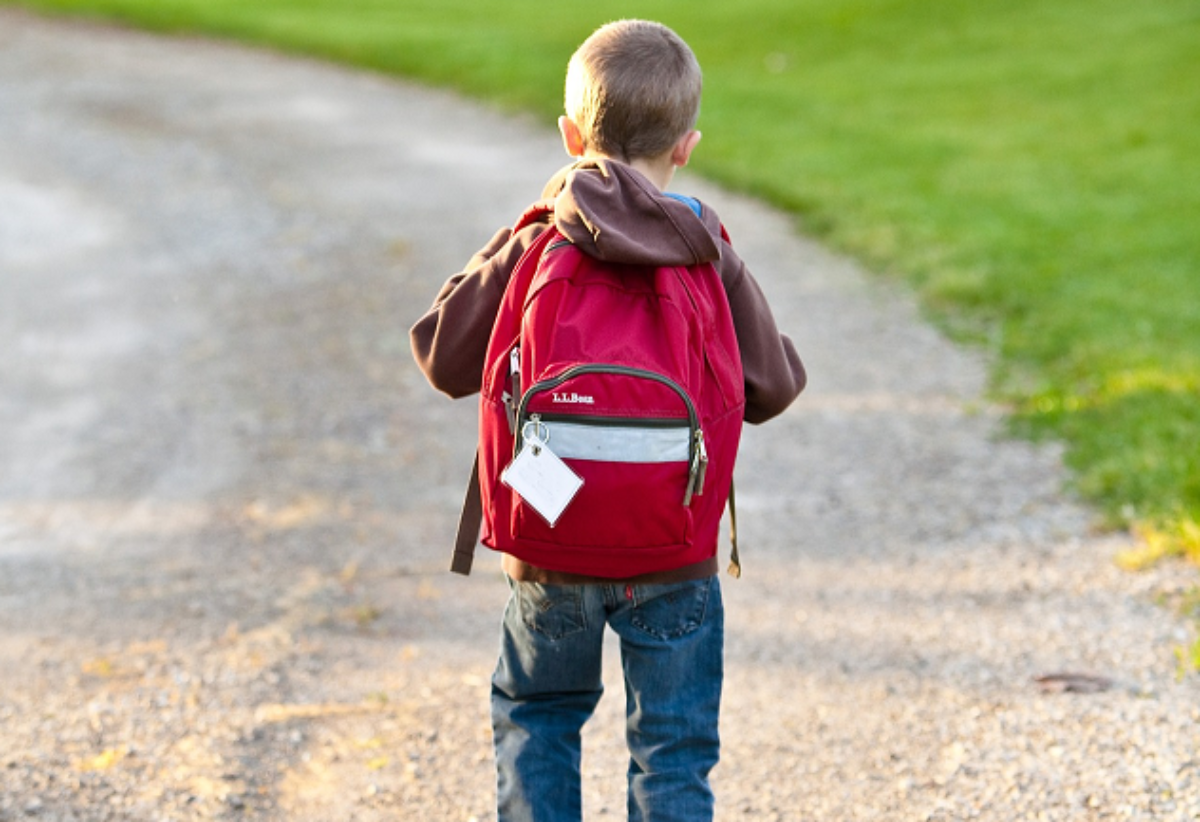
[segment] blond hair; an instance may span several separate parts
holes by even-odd
[[[680,37],[663,24],[641,20],[620,20],[598,28],[575,52],[568,65],[565,98],[566,115],[578,125],[586,147],[604,155],[628,161],[661,156],[695,126],[698,117],[702,83],[701,70],[694,53]]]

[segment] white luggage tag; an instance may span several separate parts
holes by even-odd
[[[583,484],[583,480],[548,447],[549,432],[546,426],[535,420],[525,424],[523,431],[523,448],[501,474],[501,481],[516,492],[520,497],[553,527]]]

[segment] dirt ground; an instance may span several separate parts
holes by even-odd
[[[491,555],[465,580],[444,570],[473,447],[475,407],[436,396],[411,363],[406,331],[442,283],[497,227],[510,223],[564,159],[551,124],[502,116],[436,91],[306,61],[206,41],[168,39],[0,10],[0,654],[0,820],[482,820],[494,817],[487,692],[506,587]],[[715,778],[721,820],[1200,820],[1200,684],[1177,676],[1175,649],[1195,637],[1169,604],[1195,577],[1179,566],[1126,575],[1111,562],[1123,538],[1095,533],[1090,513],[1066,496],[1058,449],[1005,439],[1000,413],[983,399],[985,360],[951,345],[921,320],[907,296],[797,235],[785,217],[686,176],[677,185],[716,206],[809,366],[812,387],[780,420],[747,432],[737,474],[745,577],[723,581],[729,617],[723,758]],[[607,695],[585,738],[586,818],[624,818],[621,678],[610,653]]]

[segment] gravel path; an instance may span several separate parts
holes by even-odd
[[[474,407],[434,396],[410,362],[406,331],[444,278],[498,226],[510,222],[564,158],[548,125],[498,116],[450,96],[359,73],[209,42],[172,40],[0,11],[0,393],[0,820],[484,820],[493,816],[486,692],[505,587],[491,558],[465,581],[443,571],[473,441]],[[724,761],[716,774],[720,820],[1200,820],[1200,684],[1177,680],[1174,649],[1192,636],[1164,605],[1190,580],[1179,567],[1133,576],[1112,567],[1119,540],[1094,535],[1086,512],[1064,496],[1058,452],[1002,438],[999,414],[980,399],[985,365],[923,325],[907,298],[793,233],[784,217],[685,177],[679,185],[714,202],[809,363],[812,388],[780,421],[748,432],[738,475],[746,577],[725,582],[729,619]],[[620,680],[609,654],[609,693],[586,737],[587,818],[624,819]],[[1064,672],[1092,678],[1038,684],[1034,677]]]

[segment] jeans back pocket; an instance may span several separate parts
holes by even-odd
[[[584,630],[586,625],[581,591],[575,586],[559,586],[528,582],[515,582],[514,591],[518,599],[522,621],[531,630],[551,640],[558,640]]]
[[[709,578],[677,583],[638,585],[632,587],[634,605],[630,623],[645,633],[657,638],[667,640],[687,635],[702,626],[709,608],[709,599],[715,578]]]

